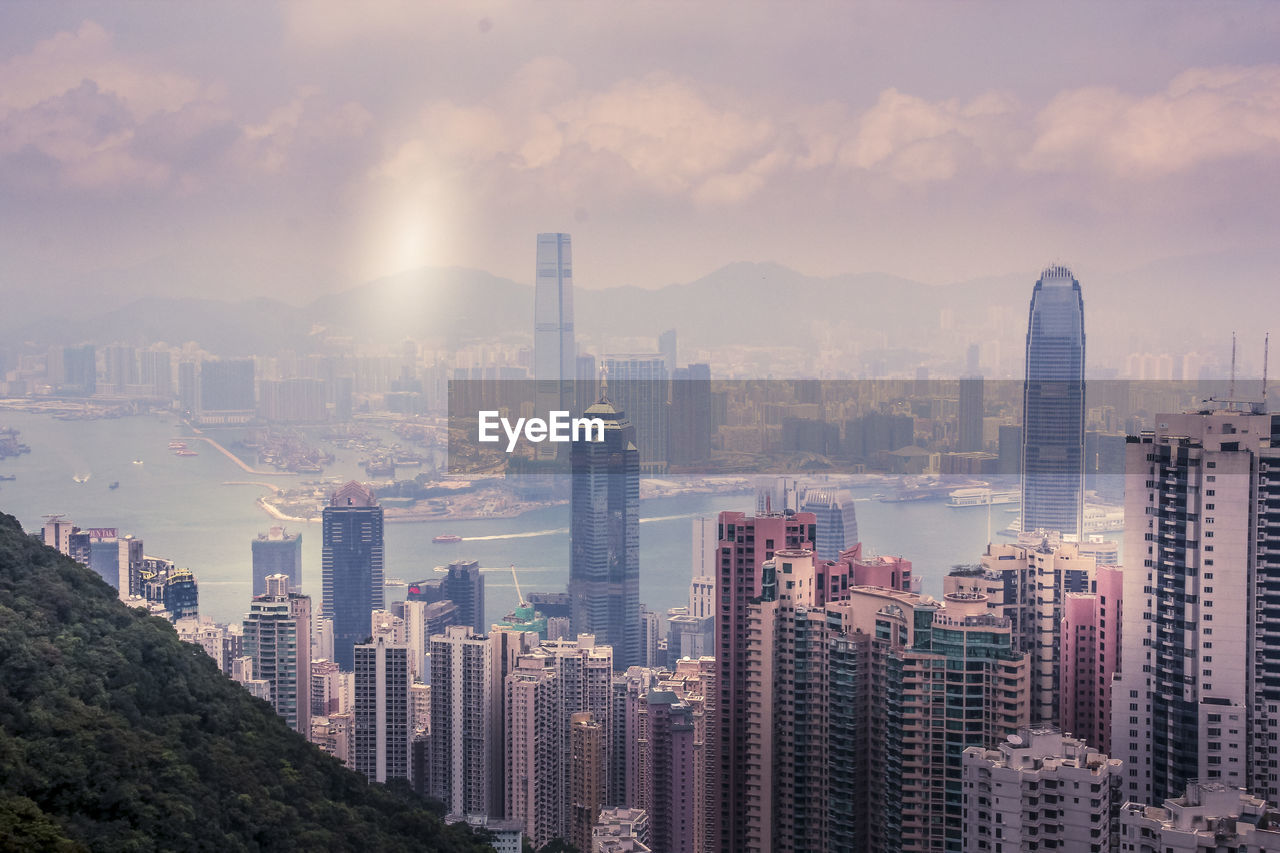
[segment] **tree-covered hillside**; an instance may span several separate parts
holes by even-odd
[[[448,827],[410,791],[371,785],[289,729],[271,709],[225,677],[200,648],[180,642],[168,622],[127,608],[97,575],[25,535],[14,518],[0,513],[0,850],[186,851],[323,850],[480,852],[492,849],[463,826]]]

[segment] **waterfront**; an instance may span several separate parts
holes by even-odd
[[[0,483],[0,510],[15,515],[29,532],[37,532],[46,513],[60,513],[82,527],[115,527],[144,539],[148,554],[167,557],[194,571],[199,581],[201,613],[221,622],[239,621],[249,606],[251,540],[274,523],[255,500],[273,488],[289,488],[318,477],[314,474],[273,476],[264,484],[204,442],[191,444],[200,455],[178,458],[167,446],[171,439],[189,436],[189,430],[170,414],[109,419],[61,421],[39,414],[0,410],[0,424],[18,429],[32,453],[0,462],[0,474],[16,474],[17,480]],[[522,591],[562,591],[568,575],[568,506],[559,505],[509,518],[407,522],[386,525],[386,576],[411,581],[433,576],[435,567],[457,558],[477,559],[486,570],[487,619],[494,622],[516,604],[509,565],[516,565]],[[882,504],[869,498],[884,486],[855,490],[861,538],[868,553],[899,554],[913,561],[926,593],[939,595],[942,577],[954,563],[975,563],[986,542],[988,516],[984,508],[949,509],[942,500]],[[725,510],[751,510],[754,496],[741,493],[725,495],[682,495],[641,502],[641,598],[653,610],[685,604],[691,563],[691,519]],[[303,533],[304,591],[320,599],[320,525],[291,523],[285,528]],[[358,451],[334,449],[336,459],[323,476],[365,480]],[[432,538],[443,533],[459,534],[464,540],[456,544],[432,543]],[[995,530],[1007,524],[1010,517],[998,506],[991,517]]]

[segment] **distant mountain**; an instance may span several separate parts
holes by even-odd
[[[575,324],[580,340],[609,341],[626,338],[653,338],[667,328],[677,328],[682,345],[707,349],[793,340],[798,346],[811,334],[850,339],[870,334],[904,349],[928,349],[946,317],[954,347],[970,326],[989,329],[998,316],[1007,357],[1015,354],[1025,333],[1026,313],[1037,270],[933,286],[881,272],[812,277],[775,263],[732,263],[694,281],[649,290],[631,286],[575,291]],[[316,332],[393,345],[409,337],[451,348],[468,341],[502,339],[532,341],[533,287],[477,270],[454,267],[414,270],[322,296],[299,308],[267,299],[239,303],[148,297],[103,314],[84,302],[47,317],[32,319],[31,312],[0,317],[0,339],[38,344],[162,340],[175,344],[193,340],[220,356],[309,348],[308,334]],[[1104,351],[1120,355],[1137,350],[1172,351],[1208,336],[1229,343],[1231,328],[1256,338],[1270,321],[1268,271],[1280,267],[1280,249],[1167,259],[1132,270],[1103,275],[1080,271],[1092,361]]]
[[[56,851],[248,850],[419,851],[446,853],[477,853],[493,849],[464,826],[447,826],[406,788],[373,786],[288,728],[269,706],[223,675],[203,650],[180,641],[167,621],[127,608],[96,574],[23,534],[16,520],[0,513],[0,849]]]

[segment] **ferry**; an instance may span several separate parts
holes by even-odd
[[[120,485],[119,481],[114,481],[109,484],[109,489],[112,490],[118,489]]]
[[[1083,534],[1086,536],[1124,530],[1124,511],[1122,507],[1093,506],[1086,506],[1083,511]],[[1020,515],[1004,531],[1005,535],[1016,536],[1022,532]]]
[[[175,451],[175,456],[186,457],[197,456],[199,452],[185,449],[179,449]]]
[[[442,544],[454,544],[462,541],[462,537],[455,534],[441,534],[432,538],[433,543]]]
[[[965,488],[955,490],[950,493],[947,505],[953,507],[983,506],[1014,503],[1020,502],[1020,490],[1004,490],[985,488]]]
[[[179,440],[171,440],[168,445],[168,448],[172,450],[182,450],[187,448],[187,444],[183,441]]]

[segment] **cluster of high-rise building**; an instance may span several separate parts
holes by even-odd
[[[45,541],[89,565],[128,595],[162,603],[180,631],[298,731],[375,782],[402,779],[444,804],[450,818],[521,834],[538,848],[561,838],[581,851],[802,853],[806,851],[1179,851],[1280,849],[1280,462],[1280,420],[1255,401],[1217,400],[1194,412],[1155,415],[1154,429],[1130,435],[1086,429],[1082,290],[1069,269],[1050,266],[1035,285],[1030,305],[1021,427],[987,442],[981,377],[959,381],[952,465],[1015,466],[1021,477],[1021,534],[942,576],[940,598],[926,595],[910,559],[864,554],[852,498],[837,488],[763,484],[756,510],[694,520],[688,604],[658,615],[641,605],[639,499],[641,475],[699,463],[710,453],[711,396],[704,366],[676,367],[675,332],[662,334],[658,354],[600,358],[579,355],[574,338],[570,236],[544,233],[538,240],[533,372],[536,410],[568,409],[603,421],[603,435],[568,447],[571,541],[566,592],[533,592],[497,625],[486,620],[483,572],[477,562],[457,559],[436,577],[412,583],[403,602],[385,599],[383,513],[371,489],[354,481],[334,490],[322,515],[321,606],[302,594],[301,538],[276,527],[253,541],[253,597],[242,624],[223,628],[197,619],[193,578],[112,530],[82,531],[55,517],[44,529]],[[860,459],[897,451],[914,440],[912,414],[874,410],[848,421],[843,438],[797,427],[816,403],[800,399],[770,414],[789,441],[852,446]],[[205,410],[232,413],[254,406],[251,362],[206,362],[199,375]],[[1091,486],[1125,500],[1123,549],[1085,536],[1084,493]],[[281,383],[271,404],[321,411],[321,390]],[[62,354],[68,384],[84,383],[85,354]]]

